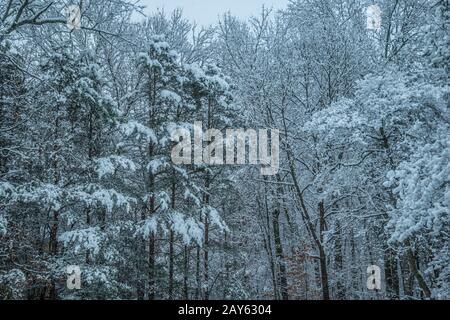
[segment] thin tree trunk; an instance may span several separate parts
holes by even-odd
[[[189,253],[189,249],[187,245],[185,245],[184,248],[184,271],[183,288],[184,298],[185,300],[189,300],[188,280],[189,280],[189,258],[190,254]]]
[[[265,221],[266,227],[262,228],[266,234],[267,240],[264,236],[264,246],[268,255],[271,272],[272,278],[273,287],[274,295],[274,299],[276,300],[280,299],[280,296],[278,290],[276,271],[275,261],[273,253],[272,244],[271,230],[270,223],[270,217],[267,198],[267,191],[265,187],[264,196],[264,203]]]
[[[155,298],[155,289],[156,291],[155,284],[155,249],[155,244],[156,238],[154,233],[151,233],[149,239],[149,254],[148,258],[149,264],[149,284],[148,299],[150,300],[154,300]],[[155,199],[153,195],[150,200],[150,215],[154,214],[155,208]]]
[[[337,272],[337,279],[336,283],[337,295],[337,299],[341,300],[345,299],[346,294],[345,289],[345,285],[344,287],[342,276],[343,278],[343,266],[342,243],[341,238],[340,223],[338,222],[337,221],[336,226],[337,231],[335,233],[335,246],[334,250],[335,260],[335,265]]]
[[[407,251],[407,256],[410,268],[412,273],[415,277],[423,293],[426,298],[430,298],[431,296],[431,291],[428,286],[422,274],[418,268],[416,258],[413,251],[411,247],[409,247]]]
[[[204,251],[204,298],[205,300],[209,300],[209,248],[208,250],[209,242],[209,220],[205,215],[205,230]]]
[[[319,204],[319,217],[320,231],[319,238],[320,236],[319,254],[320,260],[321,282],[323,294],[323,300],[329,300],[330,298],[328,278],[327,263],[327,259],[325,251],[323,245],[323,235],[326,230],[325,211],[324,207],[324,203],[322,200]]]
[[[169,289],[168,287],[169,295],[169,300],[173,300],[174,298],[174,291],[173,293],[174,287],[174,234],[173,230],[170,230],[169,241]]]
[[[155,298],[155,235],[151,233],[149,241],[149,292],[148,299],[150,300],[154,300]]]
[[[173,300],[174,298],[173,292],[174,286],[174,234],[173,230],[170,230],[169,241],[169,300]],[[175,210],[176,206],[175,202],[176,192],[176,185],[174,181],[172,184],[172,209]]]
[[[53,215],[51,222],[50,232],[49,245],[49,250],[51,255],[56,256],[58,252],[58,246],[57,237],[59,218],[59,212],[54,210]]]
[[[386,290],[388,294],[390,299],[399,299],[399,281],[397,268],[396,253],[390,248],[386,248],[384,256],[385,266]]]
[[[276,257],[279,270],[279,273],[277,279],[277,283],[279,284],[281,292],[281,296],[283,300],[288,300],[289,298],[287,284],[286,270],[286,266],[284,260],[283,246],[282,246],[280,234],[279,221],[280,212],[277,208],[277,210],[273,211],[272,220],[274,236],[275,248]]]
[[[201,269],[200,271],[201,265],[201,253],[200,246],[197,245],[196,250],[196,287],[195,294],[196,300],[200,300],[201,284],[201,275],[200,277]]]

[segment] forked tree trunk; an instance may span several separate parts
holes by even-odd
[[[431,291],[428,286],[422,274],[417,266],[417,261],[413,251],[411,247],[409,247],[407,251],[407,256],[410,268],[412,273],[416,279],[426,299],[431,297]]]

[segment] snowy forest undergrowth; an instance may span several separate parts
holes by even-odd
[[[183,18],[182,11],[155,14],[138,23],[131,18],[143,8],[128,0],[73,2],[81,7],[81,29],[69,30],[64,1],[30,0],[0,0],[0,299],[339,299],[450,299],[450,112],[449,107],[450,17],[448,0],[291,0],[287,8],[277,12],[264,8],[247,22],[225,13],[214,27],[199,27]],[[274,176],[261,176],[259,169],[251,166],[174,165],[169,156],[173,145],[169,133],[175,128],[191,128],[196,120],[206,128],[267,128],[280,130],[280,172]],[[372,264],[381,267],[382,290],[367,290],[367,267]],[[381,28],[367,29],[366,8],[375,2],[381,10]],[[81,271],[81,290],[67,289],[67,266],[78,266]]]

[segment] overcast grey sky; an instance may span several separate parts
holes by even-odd
[[[228,11],[244,19],[259,13],[263,5],[277,9],[282,9],[287,6],[288,0],[141,0],[142,4],[147,6],[146,13],[149,14],[155,11],[159,8],[164,8],[166,12],[170,12],[176,8],[183,8],[184,14],[188,19],[197,21],[200,25],[208,25],[217,22],[218,16]]]

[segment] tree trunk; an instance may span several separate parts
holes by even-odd
[[[168,287],[169,295],[169,300],[173,300],[174,298],[174,292],[173,294],[174,286],[174,234],[173,230],[170,230],[169,241],[169,289]]]
[[[173,300],[174,298],[173,294],[174,284],[174,234],[173,230],[170,230],[169,241],[169,300]],[[176,194],[176,184],[174,181],[172,184],[172,209],[175,210],[176,206],[175,200]]]
[[[344,300],[346,295],[345,291],[345,287],[343,281],[343,266],[342,243],[341,238],[340,225],[337,221],[336,226],[337,231],[335,233],[335,245],[334,249],[335,261],[335,265],[337,273],[336,275],[337,279],[336,283],[337,299],[340,300]]]
[[[189,253],[189,249],[187,245],[185,245],[184,248],[184,271],[183,288],[184,298],[185,300],[189,300],[188,280],[189,278],[189,258],[190,254]]]
[[[320,265],[321,277],[321,281],[323,296],[323,300],[328,300],[330,299],[328,279],[327,264],[327,259],[323,245],[323,234],[326,230],[325,214],[324,203],[322,200],[319,204],[319,216],[320,232],[319,236],[320,238],[319,251]]]
[[[288,300],[289,298],[287,284],[286,270],[286,266],[284,260],[283,246],[282,246],[280,234],[279,221],[280,212],[277,208],[277,210],[273,211],[272,217],[272,221],[274,236],[275,247],[275,251],[279,272],[277,279],[277,282],[280,287],[281,292],[281,296],[283,300]]]
[[[412,273],[415,277],[418,282],[419,286],[421,289],[423,293],[426,298],[430,298],[431,296],[431,291],[426,283],[426,282],[422,274],[418,268],[416,258],[413,251],[411,247],[409,247],[407,251],[407,256],[410,268]]]
[[[150,300],[154,300],[155,298],[155,235],[151,233],[149,241],[149,292],[148,299]]]
[[[149,239],[149,254],[148,258],[149,264],[149,278],[148,282],[149,286],[148,297],[149,300],[154,300],[155,298],[155,245],[156,237],[154,233],[151,233]],[[153,195],[150,200],[150,216],[154,213],[155,209],[155,200]]]
[[[204,237],[205,235],[204,244],[204,298],[205,300],[209,300],[209,248],[208,250],[209,242],[209,221],[208,217],[205,216],[205,228]]]
[[[384,255],[385,263],[385,269],[386,287],[386,291],[390,299],[399,299],[399,283],[398,272],[397,267],[396,254],[391,248],[387,248]]]
[[[200,271],[201,265],[201,253],[200,246],[197,245],[196,252],[196,287],[195,294],[196,300],[200,300],[201,286],[201,275],[200,277],[201,269]]]
[[[269,262],[272,279],[274,298],[276,300],[280,299],[277,282],[276,269],[274,256],[273,251],[273,244],[272,240],[271,231],[270,217],[267,198],[267,190],[265,186],[264,193],[264,209],[265,210],[261,209],[261,205],[258,196],[257,199],[258,203],[259,211],[264,210],[264,219],[260,220],[263,220],[265,224],[261,228],[264,233],[263,241],[264,247],[267,253]],[[266,180],[265,176],[263,180]]]
[[[59,212],[55,211],[52,218],[51,223],[50,232],[49,247],[49,251],[51,255],[56,256],[58,252],[58,246],[57,237],[59,218]]]

